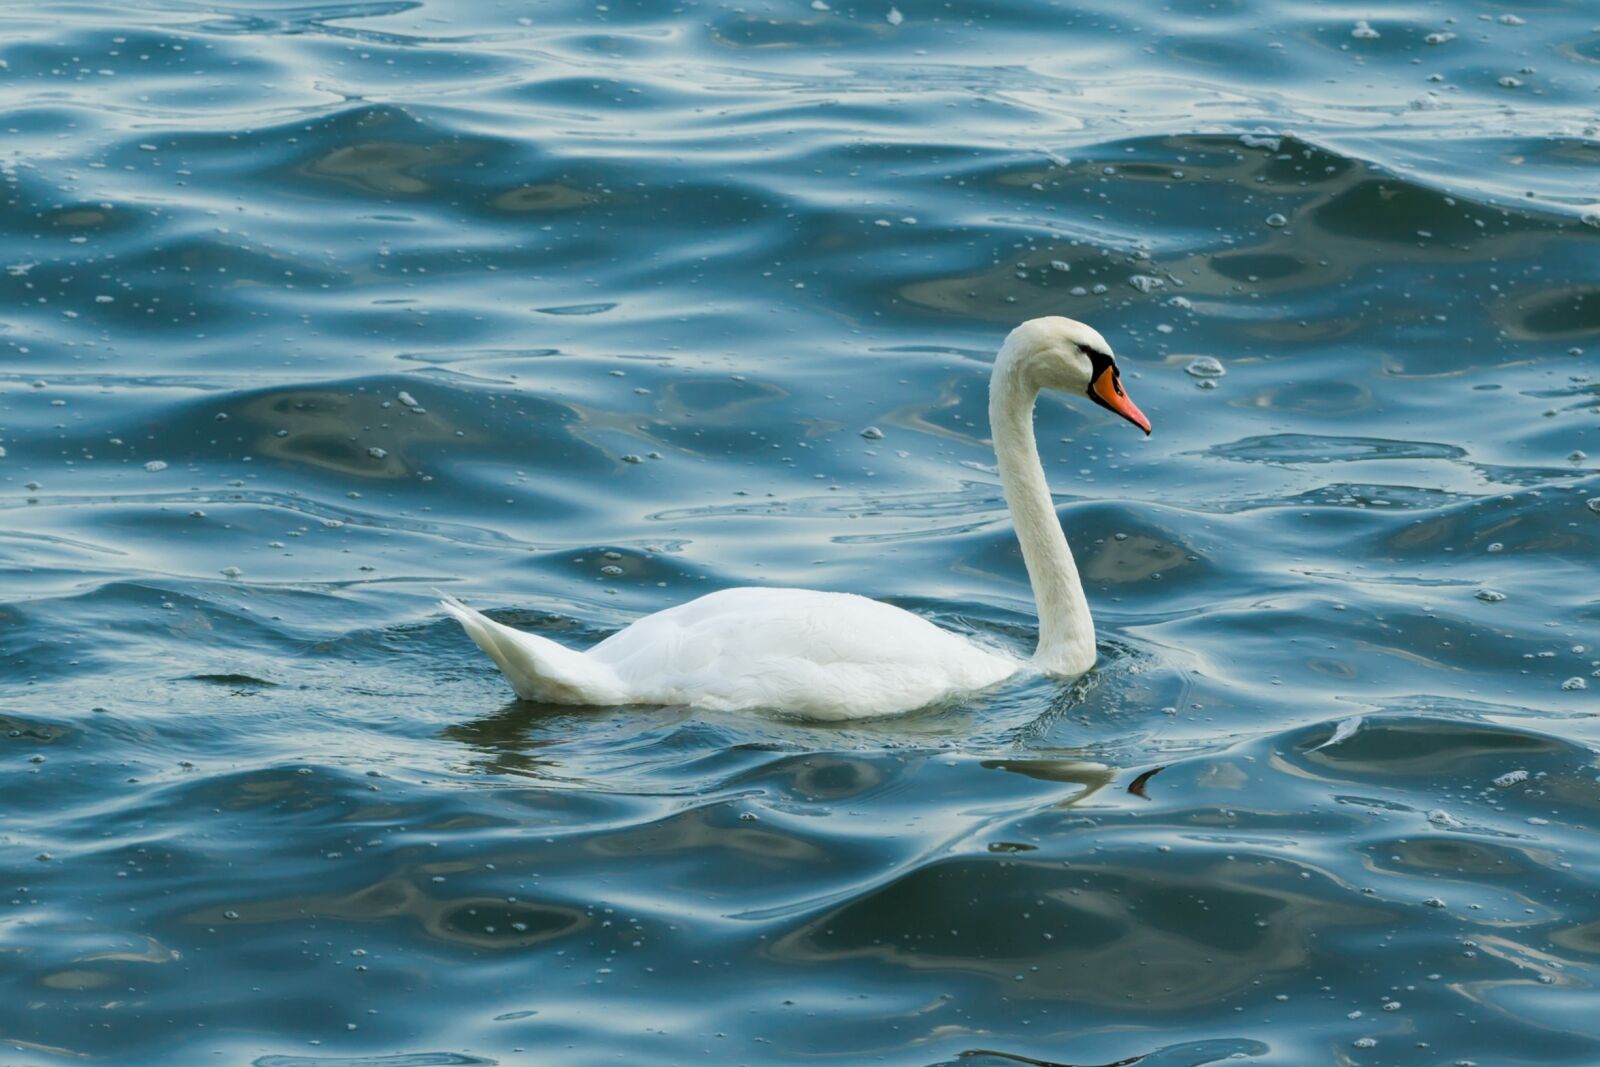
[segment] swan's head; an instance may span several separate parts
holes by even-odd
[[[1068,318],[1052,316],[1033,319],[1021,324],[1008,337],[1004,349],[1034,385],[1080,395],[1132,422],[1148,435],[1151,431],[1150,421],[1126,394],[1112,350],[1102,336],[1090,326]]]

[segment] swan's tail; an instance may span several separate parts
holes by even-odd
[[[610,668],[556,642],[500,624],[452,597],[445,597],[440,601],[445,610],[458,620],[471,638],[496,663],[521,699],[566,704],[618,704],[627,702],[621,685]]]

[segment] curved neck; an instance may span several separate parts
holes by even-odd
[[[1095,631],[1075,562],[1057,517],[1036,444],[1033,415],[1038,389],[1009,343],[1000,352],[991,378],[989,414],[1000,479],[1034,594],[1040,625],[1040,639],[1033,661],[1046,673],[1073,675],[1084,673],[1095,661]]]

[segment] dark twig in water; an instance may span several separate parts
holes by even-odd
[[[1150,799],[1145,790],[1146,785],[1150,779],[1166,767],[1164,765],[1152,768],[1141,773],[1128,787],[1128,792],[1147,800]]]
[[[959,1056],[960,1060],[983,1056],[1008,1060],[1037,1067],[1092,1067],[1092,1065],[1076,1065],[1039,1059],[1020,1055],[985,1049],[975,1049],[962,1052]],[[1144,1055],[1140,1055],[1098,1066],[1102,1067],[1127,1067],[1144,1059]]]

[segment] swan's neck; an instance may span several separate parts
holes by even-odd
[[[1040,639],[1034,659],[1037,666],[1050,674],[1078,675],[1087,670],[1095,660],[1095,631],[1075,562],[1057,518],[1037,447],[1032,416],[1039,388],[1009,345],[1002,349],[992,376],[990,390],[990,422],[1000,478],[1035,597],[1040,625]]]

